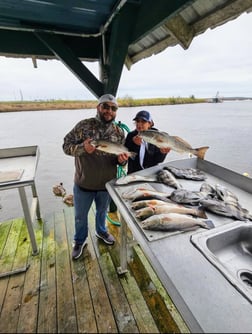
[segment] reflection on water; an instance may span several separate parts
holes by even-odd
[[[252,177],[252,151],[251,147],[252,137],[252,101],[243,101],[241,102],[226,102],[218,104],[213,103],[184,105],[144,107],[138,108],[119,108],[117,115],[117,121],[124,123],[133,131],[134,127],[133,118],[138,110],[145,109],[150,110],[155,123],[155,127],[172,135],[177,135],[189,142],[193,148],[204,146],[210,147],[206,154],[205,159],[240,173],[247,173]],[[38,145],[40,149],[40,157],[36,175],[36,184],[39,196],[42,216],[46,219],[51,213],[64,207],[61,197],[55,197],[52,191],[52,186],[62,181],[68,193],[72,193],[74,166],[74,158],[65,155],[62,149],[63,137],[81,119],[94,116],[97,111],[93,110],[61,110],[7,113],[0,113],[1,135],[0,148]],[[0,191],[0,203],[3,207],[0,211],[0,221],[23,216],[20,200],[16,189]],[[166,161],[188,157],[183,155],[172,152],[167,155]],[[27,188],[28,196],[30,190]]]

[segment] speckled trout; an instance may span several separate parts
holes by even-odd
[[[190,144],[185,141],[185,140],[177,136],[170,136],[168,133],[154,130],[149,130],[145,131],[140,131],[138,135],[145,141],[154,145],[160,148],[163,148],[168,147],[177,152],[182,153],[186,153],[194,155],[201,159],[204,159],[205,155],[206,152],[209,147],[210,146],[206,146],[197,148],[192,148]]]

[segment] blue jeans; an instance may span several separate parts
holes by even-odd
[[[106,223],[106,217],[110,200],[110,195],[106,190],[102,191],[83,191],[78,185],[74,184],[73,191],[74,197],[75,219],[75,233],[74,238],[75,242],[82,244],[86,239],[88,235],[88,214],[93,201],[95,202],[96,208],[95,222],[96,226],[96,233],[102,233],[107,232]]]

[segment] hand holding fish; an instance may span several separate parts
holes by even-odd
[[[135,157],[137,153],[128,151],[128,150],[124,145],[112,142],[105,140],[101,139],[99,140],[92,140],[90,144],[94,146],[97,150],[105,153],[115,155],[119,157],[118,163],[120,159],[121,163],[129,159],[127,158],[130,157]]]
[[[96,148],[95,146],[91,144],[92,138],[87,138],[83,143],[84,148],[85,152],[88,152],[86,153],[90,154],[94,152]]]
[[[128,157],[129,157],[127,153],[123,153],[119,154],[117,158],[118,160],[118,162],[119,164],[123,164],[127,162],[128,161]]]
[[[132,138],[132,139],[135,144],[139,146],[140,146],[142,142],[142,138],[139,136],[137,135]]]
[[[162,147],[161,149],[160,147],[160,152],[163,154],[168,154],[170,152],[171,148],[169,147]]]

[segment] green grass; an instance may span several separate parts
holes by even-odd
[[[36,101],[6,101],[0,102],[0,112],[24,111],[47,110],[77,109],[89,109],[96,108],[97,100],[48,100],[40,101],[34,100]],[[134,99],[131,97],[127,96],[123,98],[118,97],[118,102],[120,107],[135,107],[144,106],[167,105],[183,104],[198,103],[203,103],[207,102],[206,99],[197,99],[193,97],[186,98],[178,97],[160,98],[138,99]]]

